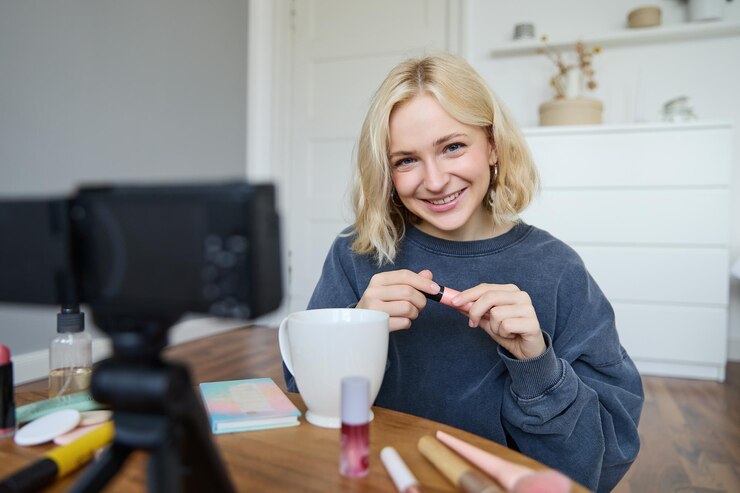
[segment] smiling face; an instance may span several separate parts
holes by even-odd
[[[430,235],[444,239],[466,241],[493,237],[494,227],[490,212],[482,206],[487,197],[490,180],[491,165],[497,161],[495,150],[486,133],[482,128],[461,123],[446,112],[430,94],[422,94],[396,107],[391,114],[389,122],[390,141],[389,154],[393,182],[399,199],[408,210],[419,218],[418,228]]]

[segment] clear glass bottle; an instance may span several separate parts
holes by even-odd
[[[57,336],[52,339],[50,346],[49,359],[49,397],[56,397],[89,389],[92,371],[92,341],[90,335],[85,331],[84,312],[80,312],[78,305],[64,305],[61,312],[57,316]]]

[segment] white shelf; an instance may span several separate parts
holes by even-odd
[[[547,44],[554,49],[571,48],[578,40],[582,40],[590,46],[610,47],[619,46],[640,45],[650,43],[658,43],[740,35],[740,22],[721,22],[692,23],[636,29],[626,29],[607,34],[597,34],[569,39],[548,39]],[[495,57],[503,57],[520,55],[535,54],[545,45],[539,39],[510,42],[493,49],[491,54]]]
[[[695,121],[675,123],[659,122],[630,123],[620,124],[576,125],[541,126],[521,128],[526,137],[535,136],[561,135],[574,134],[602,134],[607,133],[612,134],[629,133],[652,132],[672,132],[677,130],[726,129],[732,128],[734,122],[730,121],[706,121],[699,120]]]

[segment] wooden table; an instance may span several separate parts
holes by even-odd
[[[394,492],[395,488],[380,460],[379,453],[384,446],[394,446],[419,480],[425,492],[448,492],[457,490],[415,449],[419,438],[442,430],[502,457],[539,470],[545,467],[535,461],[496,443],[457,429],[418,417],[382,408],[374,407],[375,418],[370,427],[371,455],[369,476],[362,479],[345,479],[338,474],[339,444],[339,430],[320,428],[307,423],[303,417],[298,427],[213,436],[237,492]],[[277,331],[271,328],[255,327],[235,330],[177,346],[166,350],[167,358],[188,362],[194,382],[270,377],[285,390],[277,341]],[[136,452],[105,491],[127,493],[145,491],[145,466],[147,457],[144,452]],[[5,476],[33,461],[53,446],[21,447],[6,439],[0,441],[0,476]],[[16,392],[18,405],[46,398],[46,382],[38,382],[17,387]],[[66,492],[77,476],[73,475],[59,481],[45,491]],[[289,397],[305,414],[305,407],[299,395],[288,393]],[[572,492],[586,492],[585,488],[575,485]]]

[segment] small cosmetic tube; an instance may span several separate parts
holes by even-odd
[[[440,286],[440,290],[436,295],[432,295],[425,292],[422,292],[426,298],[454,308],[459,309],[465,312],[469,312],[470,308],[473,306],[473,302],[469,302],[462,306],[456,306],[451,300],[461,293],[460,292],[451,288],[443,286]],[[482,318],[489,319],[489,314],[485,313]]]
[[[14,387],[13,366],[9,349],[6,345],[0,344],[0,438],[8,437],[14,435],[16,428],[16,413],[14,397]]]
[[[341,380],[341,411],[340,468],[340,475],[351,478],[357,478],[367,476],[369,469],[369,412],[370,408],[369,395],[369,379],[362,377],[348,377]]]
[[[384,465],[395,485],[399,493],[420,493],[419,482],[413,475],[403,460],[398,453],[393,447],[387,446],[382,449],[380,455],[382,461]]]

